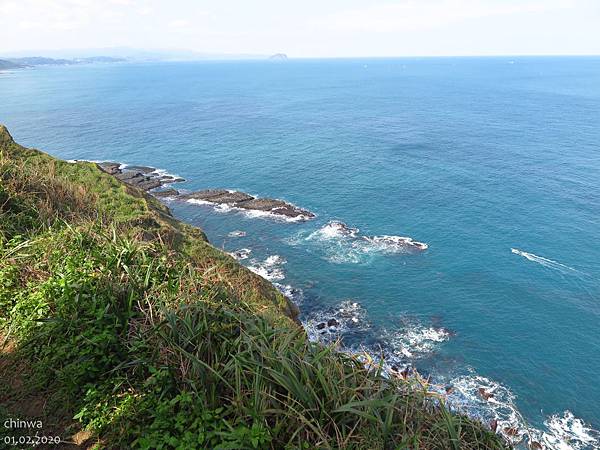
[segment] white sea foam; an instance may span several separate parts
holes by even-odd
[[[284,295],[298,305],[301,304],[304,298],[304,293],[302,289],[296,288],[290,285],[286,285],[274,282],[273,285]]]
[[[564,450],[569,450],[600,449],[600,432],[591,428],[580,419],[575,417],[570,411],[565,411],[562,416],[557,415],[553,415],[544,422],[547,431],[538,432],[537,439],[549,449]]]
[[[527,428],[524,420],[515,405],[516,397],[508,388],[499,383],[482,376],[473,373],[451,379],[445,383],[453,389],[447,398],[447,403],[450,408],[460,411],[478,419],[487,424],[497,420],[497,431],[513,444],[521,442],[527,434]],[[487,400],[482,393],[488,396]]]
[[[276,221],[292,223],[303,222],[311,219],[312,218],[304,215],[300,215],[295,217],[291,217],[280,214],[275,213],[271,211],[251,210],[240,208],[233,208],[241,212],[247,217],[250,218],[260,218],[274,220]]]
[[[545,267],[552,269],[563,271],[567,271],[578,272],[576,269],[560,263],[556,261],[517,249],[511,248],[512,253],[523,257],[530,261],[538,263]]]
[[[446,384],[451,390],[447,397],[447,405],[451,408],[478,419],[489,425],[495,421],[497,425],[497,432],[518,448],[531,448],[534,442],[540,444],[546,450],[585,450],[600,449],[600,432],[591,428],[569,411],[565,411],[562,415],[553,415],[544,420],[544,428],[540,430],[529,426],[519,411],[516,406],[516,397],[512,391],[505,386],[487,378],[474,373],[449,380]],[[440,388],[441,393],[445,392]]]
[[[215,204],[204,200],[194,199],[187,199],[186,202],[191,204],[205,206],[209,206],[214,207]]]
[[[443,328],[428,327],[414,321],[413,323],[407,323],[398,330],[390,331],[385,330],[382,334],[382,338],[389,346],[392,354],[401,359],[407,358],[414,359],[423,357],[437,350],[439,345],[450,338],[450,332]]]
[[[359,228],[348,227],[345,223],[338,221],[331,221],[325,225],[315,232],[309,236],[309,239],[333,239],[341,237],[349,237],[353,238],[357,236],[359,232]]]
[[[220,204],[215,204],[214,209],[217,212],[222,213],[226,213],[230,212],[233,208],[229,205],[224,203]]]
[[[386,252],[392,252],[392,253],[404,251],[408,249],[426,250],[429,246],[425,243],[415,241],[410,237],[382,235],[382,236],[365,237],[364,239],[371,243],[376,248]]]
[[[78,160],[75,159],[66,161],[70,163],[85,162],[89,162],[99,164],[111,162],[112,163],[119,164],[118,169],[121,170],[129,170],[130,167],[135,167],[140,165],[136,164],[131,164],[119,162],[102,160],[90,160],[82,159]],[[164,169],[152,167],[154,170],[145,174],[146,176],[153,177],[170,177],[174,179],[183,179],[179,175],[175,174],[169,172]],[[164,180],[163,185],[168,185],[173,184]]]
[[[488,426],[496,425],[496,432],[517,448],[521,449],[530,448],[535,442],[547,450],[600,450],[600,432],[595,430],[568,411],[560,415],[552,415],[545,420],[543,430],[530,427],[516,406],[516,397],[512,391],[502,384],[477,374],[472,370],[469,374],[453,377],[448,377],[432,374],[430,388],[445,396],[448,407],[481,421]],[[340,350],[360,356],[366,351],[375,359],[380,354],[385,357],[384,367],[389,371],[392,367],[397,371],[409,368],[414,360],[429,355],[451,338],[451,332],[446,329],[425,325],[413,319],[405,319],[397,330],[379,332],[380,343],[364,346],[344,347]],[[311,339],[324,342],[334,342],[353,332],[372,334],[373,330],[366,311],[359,302],[349,300],[341,303],[338,307],[312,314],[304,323],[307,333]],[[366,364],[370,363],[370,359],[364,357],[360,360]]]
[[[216,212],[223,213],[228,213],[233,212],[240,213],[249,218],[258,218],[291,223],[301,222],[311,219],[309,217],[302,215],[295,217],[290,217],[270,211],[252,210],[241,208],[228,204],[211,202],[206,200],[192,199],[187,199],[186,202],[192,204],[212,207]]]
[[[342,337],[347,333],[352,332],[364,332],[372,327],[367,317],[367,312],[360,303],[352,300],[347,300],[340,303],[337,307],[315,313],[308,317],[303,323],[308,335],[310,339],[316,341],[329,342],[334,341]]]
[[[287,261],[279,255],[273,255],[266,258],[263,262],[256,259],[251,259],[248,269],[257,274],[270,281],[279,281],[285,279],[285,273],[282,267]]]
[[[155,170],[147,174],[150,176],[163,177],[170,177],[174,179],[183,179],[179,175],[171,173],[163,169],[157,168],[155,168]],[[125,169],[129,166],[125,165],[120,168],[125,168]]]
[[[251,249],[245,248],[244,248],[228,253],[232,256],[237,260],[244,260],[248,258],[252,252]]]
[[[236,230],[229,233],[228,232],[228,237],[233,237],[237,238],[240,237],[244,237],[248,234],[244,231],[238,230]]]
[[[321,247],[325,254],[328,261],[335,263],[364,263],[369,261],[372,256],[379,254],[394,254],[409,253],[413,251],[422,251],[428,248],[427,244],[416,241],[409,237],[388,235],[374,236],[362,236],[358,228],[350,227],[341,221],[331,221],[325,225],[309,234],[299,235],[287,241],[292,245],[297,245],[303,242],[313,243]]]

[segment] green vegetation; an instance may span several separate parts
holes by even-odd
[[[295,319],[298,311],[266,281],[243,268],[230,257],[209,245],[201,231],[172,219],[168,209],[143,192],[130,188],[88,163],[70,164],[15,144],[5,128],[0,128],[0,397],[0,417],[39,418],[44,421],[44,434],[54,434],[90,448],[210,448],[229,449],[266,448],[505,449],[497,436],[466,417],[449,413],[443,406],[443,398],[429,392],[423,380],[385,379],[377,363],[366,367],[355,358],[309,341]]]

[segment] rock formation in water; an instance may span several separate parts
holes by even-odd
[[[305,210],[282,200],[266,198],[257,198],[243,192],[237,191],[230,191],[222,189],[208,189],[185,194],[178,197],[183,200],[199,200],[217,204],[225,204],[237,208],[253,211],[259,211],[290,218],[309,219],[316,217],[312,212]]]

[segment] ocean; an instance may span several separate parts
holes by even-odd
[[[0,73],[0,119],[20,144],[38,148],[64,159],[105,160],[156,167],[188,180],[173,187],[185,191],[212,188],[236,189],[259,196],[283,199],[317,214],[311,221],[288,221],[227,208],[167,199],[174,215],[203,229],[213,245],[235,253],[242,263],[271,280],[299,304],[306,329],[313,339],[329,342],[340,339],[342,350],[385,355],[387,367],[414,367],[442,391],[451,386],[448,404],[487,422],[497,418],[500,430],[517,427],[520,435],[529,433],[549,448],[600,449],[600,295],[600,57],[496,57],[134,63],[43,67]],[[428,244],[424,251],[408,247],[400,236]],[[486,400],[479,394],[479,388],[494,395]],[[334,327],[322,325],[334,318]]]

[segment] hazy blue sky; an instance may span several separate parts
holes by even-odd
[[[148,49],[167,48],[187,49],[211,53],[241,53],[264,54],[284,52],[292,56],[391,56],[414,55],[575,54],[600,54],[600,0],[301,0],[295,1],[273,0],[0,0],[0,53],[33,49],[98,48],[123,46]]]

